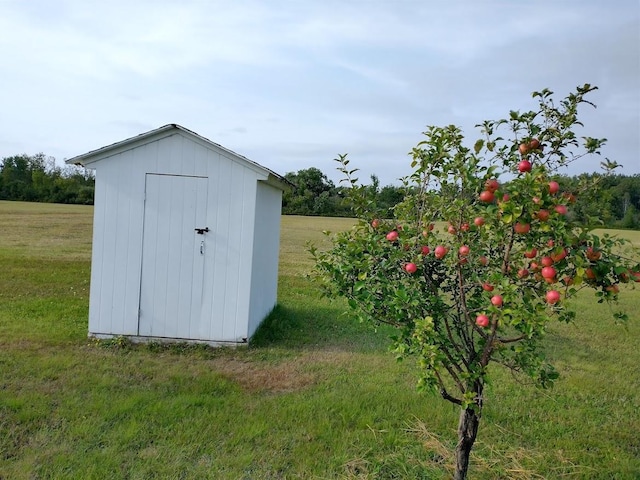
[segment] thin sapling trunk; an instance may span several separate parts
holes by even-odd
[[[456,462],[456,467],[454,480],[465,480],[467,477],[467,473],[469,465],[470,453],[476,438],[480,420],[479,413],[471,408],[466,408],[460,412],[458,431],[458,443],[455,450]]]

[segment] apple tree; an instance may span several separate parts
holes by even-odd
[[[597,236],[585,226],[573,223],[570,210],[578,195],[594,192],[599,176],[590,176],[574,191],[561,191],[554,177],[562,168],[588,155],[598,154],[606,139],[576,136],[575,130],[579,126],[578,107],[593,104],[584,98],[597,87],[584,85],[557,103],[548,89],[532,93],[540,107],[535,111],[511,111],[507,119],[480,123],[481,138],[468,147],[460,130],[454,126],[427,128],[424,139],[412,150],[412,174],[402,180],[406,195],[393,211],[393,218],[380,218],[367,187],[359,184],[345,154],[336,159],[348,185],[346,195],[359,222],[350,230],[332,236],[332,246],[326,251],[310,248],[316,263],[315,272],[330,295],[344,296],[359,319],[398,327],[392,344],[399,356],[416,355],[420,366],[419,387],[437,391],[446,400],[460,406],[455,479],[466,479],[469,455],[476,438],[485,398],[484,389],[490,374],[490,364],[495,363],[532,378],[541,387],[549,387],[559,374],[544,358],[540,346],[549,322],[555,319],[565,322],[577,321],[575,312],[568,308],[565,301],[582,289],[591,289],[601,302],[611,302],[614,321],[626,321],[626,314],[614,310],[621,282],[640,281],[640,265],[621,254],[624,241],[608,235]],[[618,165],[606,159],[602,164],[606,174]]]

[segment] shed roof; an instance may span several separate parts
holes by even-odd
[[[156,137],[160,138],[179,132],[200,142],[203,142],[225,152],[247,164],[262,171],[268,175],[270,183],[280,184],[282,188],[293,186],[286,178],[259,164],[196,133],[188,129],[177,124],[168,124],[161,127],[115,143],[88,152],[65,160],[65,163],[84,166],[90,166],[90,164],[129,149],[136,144],[142,144],[146,141]]]

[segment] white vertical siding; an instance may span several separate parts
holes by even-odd
[[[103,173],[99,171],[96,175],[94,202],[94,213],[92,243],[92,255],[90,289],[89,318],[89,333],[91,334],[111,332],[111,326],[107,319],[101,315],[102,303],[102,291],[103,275],[102,277],[104,253],[103,255],[104,245],[103,241],[105,229],[106,212],[107,185],[100,177]]]
[[[251,295],[248,328],[248,337],[252,336],[259,325],[275,306],[277,299],[278,267],[282,192],[264,182],[258,182],[257,187],[255,225],[253,245],[253,274],[250,286]]]
[[[90,334],[138,335],[138,325],[143,236],[145,174],[152,173],[208,177],[208,191],[206,224],[211,230],[205,237],[205,256],[201,314],[188,327],[188,337],[197,340],[238,342],[249,337],[274,305],[277,291],[277,271],[281,191],[258,181],[265,178],[264,173],[230,157],[225,152],[183,134],[177,133],[132,148],[95,162],[96,182],[89,330]],[[179,275],[182,267],[159,255],[157,268],[171,269]],[[185,305],[164,305],[178,316]],[[179,202],[179,198],[166,198],[171,202]]]
[[[225,238],[221,236],[218,222],[220,189],[218,183],[221,176],[222,167],[219,153],[207,149],[203,152],[199,152],[197,163],[202,162],[201,155],[205,156],[204,164],[209,180],[208,196],[207,225],[211,230],[207,235],[207,243],[205,265],[205,272],[203,284],[203,296],[201,320],[199,325],[194,325],[191,331],[191,338],[198,339],[213,339],[217,333],[213,327],[214,323],[222,321],[222,316],[214,312],[214,302],[215,292],[214,288],[215,276],[210,273],[213,265],[217,264],[219,255],[224,255],[224,251],[220,254],[217,245]]]
[[[95,213],[89,328],[90,333],[113,333],[134,336],[137,332],[140,262],[144,184],[144,176],[140,176],[135,167],[144,155],[142,148],[122,153],[97,166]]]
[[[249,287],[251,276],[251,262],[255,195],[257,176],[255,172],[221,155],[217,155],[216,161],[209,161],[209,208],[208,213],[212,230],[207,239],[208,246],[205,268],[205,275],[203,311],[203,323],[200,333],[202,339],[237,342],[247,337],[247,320],[249,308]]]
[[[255,221],[256,193],[258,183],[255,172],[235,163],[235,173],[233,177],[239,186],[237,194],[237,200],[232,209],[232,216],[239,219],[239,230],[236,236],[236,250],[237,272],[236,283],[231,285],[232,291],[236,291],[236,302],[235,309],[229,312],[238,319],[235,323],[233,332],[230,327],[225,334],[230,339],[232,334],[234,339],[239,340],[248,339],[248,320],[250,309],[251,286],[253,255],[253,248]]]

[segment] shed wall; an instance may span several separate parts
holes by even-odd
[[[213,149],[180,134],[175,134],[130,149],[91,164],[96,170],[96,182],[89,325],[89,334],[126,335],[137,335],[142,253],[145,173],[204,176],[208,178],[207,225],[211,230],[206,240],[205,277],[201,323],[192,326],[192,338],[217,341],[241,341],[248,336],[247,319],[249,314],[250,294],[249,289],[240,287],[251,283],[251,276],[257,184],[263,178],[260,174]],[[246,319],[239,323],[238,318]]]
[[[248,332],[248,337],[251,337],[259,325],[275,306],[277,299],[278,269],[282,191],[262,182],[258,182],[257,188],[255,228],[253,246],[253,275],[251,281],[251,297]]]

